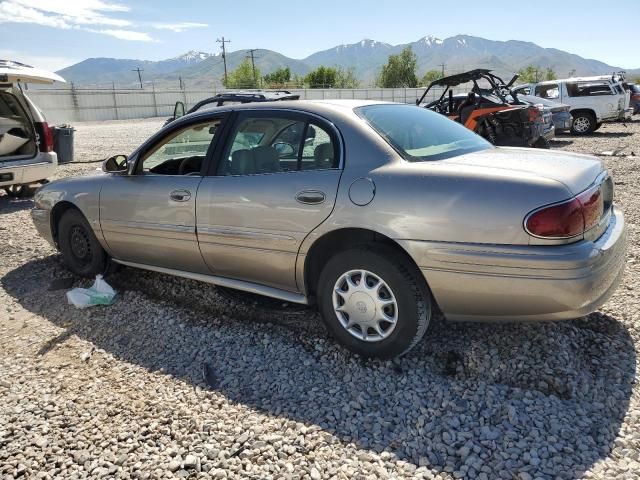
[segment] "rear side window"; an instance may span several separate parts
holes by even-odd
[[[566,86],[568,94],[571,97],[597,96],[610,95],[614,94],[608,83],[579,82],[568,82]]]
[[[237,122],[229,136],[230,142],[227,146],[218,169],[218,175],[247,175],[280,173],[307,170],[321,170],[338,168],[339,157],[338,144],[334,134],[325,126],[311,119],[307,119],[299,115],[290,117],[283,115],[272,116],[258,115],[254,116],[246,115]]]
[[[453,121],[440,114],[421,107],[395,104],[375,104],[357,108],[354,111],[361,117],[407,161],[418,161],[439,160],[482,150],[493,148],[491,144],[459,123]]]

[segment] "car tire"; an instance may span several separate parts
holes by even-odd
[[[596,120],[593,114],[586,112],[577,112],[572,114],[574,119],[572,127],[571,132],[576,135],[586,135],[591,133],[595,130],[596,124]]]
[[[320,312],[329,331],[337,341],[351,351],[364,357],[388,359],[403,355],[416,345],[426,332],[431,317],[432,301],[426,283],[417,270],[405,257],[389,247],[364,246],[339,252],[327,262],[320,275],[317,292]],[[363,272],[366,286],[362,284]]]
[[[95,236],[91,227],[81,212],[72,208],[64,213],[58,224],[58,242],[65,264],[75,274],[83,277],[92,278],[105,272],[107,265],[107,255]]]
[[[33,196],[35,189],[29,185],[11,185],[3,187],[7,195],[12,198],[28,198]]]

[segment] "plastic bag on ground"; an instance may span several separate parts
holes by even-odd
[[[115,290],[103,279],[102,275],[97,275],[94,283],[89,289],[81,288],[74,288],[66,293],[68,302],[78,308],[84,308],[95,305],[111,305],[116,294]]]

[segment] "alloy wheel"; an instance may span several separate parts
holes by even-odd
[[[584,133],[588,131],[591,126],[591,124],[590,120],[586,117],[577,117],[574,121],[574,130],[579,133]]]

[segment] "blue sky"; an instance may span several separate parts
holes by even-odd
[[[368,38],[394,44],[411,42],[430,34],[440,38],[461,34],[468,34],[495,40],[523,40],[563,50],[625,68],[640,68],[639,39],[634,28],[640,15],[637,0],[622,0],[608,4],[591,0],[551,2],[493,2],[485,0],[484,7],[478,8],[482,1],[429,2],[417,0],[397,0],[393,2],[355,2],[324,0],[316,2],[292,1],[269,2],[236,0],[231,2],[174,0],[0,0],[0,57],[23,61],[43,68],[58,69],[89,57],[107,57],[158,60],[173,57],[190,50],[219,52],[219,45],[214,41],[223,35],[231,40],[230,49],[259,48],[271,49],[293,58],[303,58],[316,51]]]

